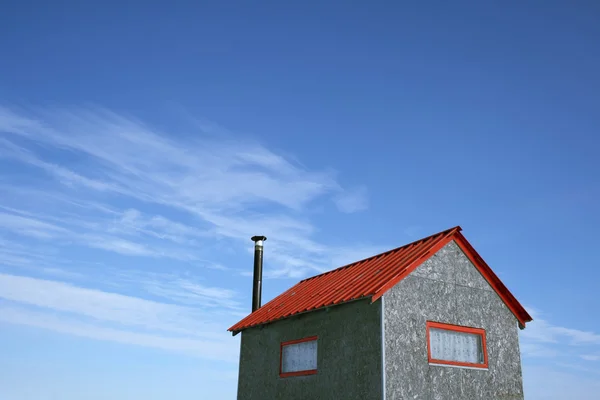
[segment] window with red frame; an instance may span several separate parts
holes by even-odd
[[[280,376],[284,377],[317,374],[317,336],[313,336],[305,338],[281,343],[280,356]]]
[[[486,345],[486,334],[484,329],[474,328],[440,323],[429,321],[426,326],[427,333],[428,357],[430,364],[468,367],[477,368],[488,368],[488,359]]]

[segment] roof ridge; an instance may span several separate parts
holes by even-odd
[[[300,283],[311,280],[318,277],[332,273],[336,271],[351,267],[356,265],[362,262],[376,258],[399,250],[421,242],[423,242],[433,237],[446,234],[454,230],[459,232],[463,229],[458,225],[453,227],[433,234],[404,245],[385,251],[381,253],[370,256],[330,270],[321,273],[301,280],[297,283]]]

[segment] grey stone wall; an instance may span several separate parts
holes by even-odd
[[[415,271],[384,295],[386,379],[386,400],[408,399],[415,400],[475,400],[523,399],[523,394],[517,320],[504,303],[488,284],[455,243],[451,242],[420,266]],[[426,325],[427,320],[445,323],[482,328],[486,330],[489,370],[481,370],[429,365],[427,356]]]
[[[361,300],[350,303],[304,314],[283,320],[261,327],[247,329],[242,332],[238,392],[238,400],[312,399],[317,400],[341,399],[348,400],[382,399],[381,326],[381,301],[371,304],[369,300]],[[317,355],[318,373],[314,375],[279,378],[280,350],[280,342],[318,335],[318,346]]]

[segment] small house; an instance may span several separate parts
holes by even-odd
[[[262,280],[262,254],[264,237],[255,237],[253,312],[229,329],[233,334],[242,333],[238,388],[238,400],[306,399],[425,400],[524,399],[518,333],[532,318],[465,238],[459,226],[403,246],[303,280],[261,307],[260,296]]]

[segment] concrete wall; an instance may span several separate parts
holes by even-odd
[[[384,295],[386,379],[386,400],[408,399],[415,400],[475,400],[523,399],[523,395],[517,321],[510,311],[455,243],[451,242],[420,266],[410,275]],[[489,370],[480,370],[428,365],[425,322],[429,320],[459,325],[484,328],[486,332]]]
[[[361,300],[323,310],[316,311],[283,320],[261,327],[247,329],[242,332],[238,394],[238,400],[314,399],[325,400],[331,399],[360,400],[382,398],[381,361],[381,301],[371,304],[369,300]],[[283,378],[279,378],[280,342],[318,335],[318,346],[317,355],[318,373],[313,375]]]

